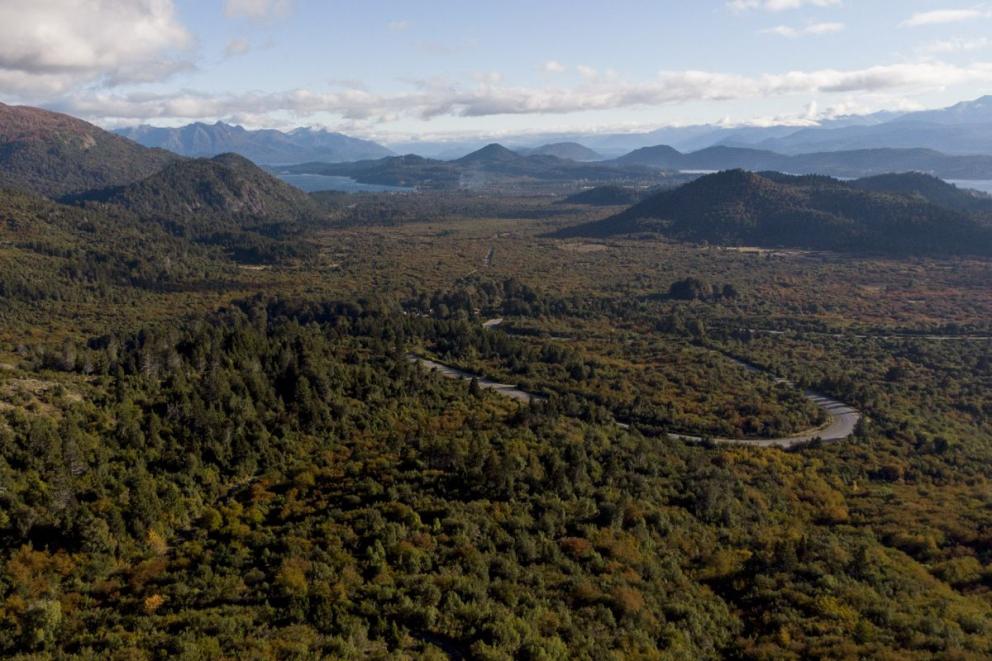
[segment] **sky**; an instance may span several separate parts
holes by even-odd
[[[824,119],[851,114],[941,107],[992,93],[992,3],[940,0],[507,0],[494,3],[428,0],[0,0],[0,101],[58,109],[108,127],[142,124],[174,126],[196,121],[230,121],[253,128],[319,126],[385,142],[564,131],[621,132],[700,123],[812,125]]]

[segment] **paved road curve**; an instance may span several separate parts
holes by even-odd
[[[777,447],[789,449],[807,444],[815,440],[826,442],[836,442],[845,440],[851,436],[861,418],[861,413],[849,405],[812,391],[805,391],[804,396],[823,410],[828,415],[828,421],[825,426],[804,431],[788,437],[769,439],[713,439],[715,443],[764,447]],[[475,379],[481,388],[494,391],[521,402],[526,403],[544,400],[543,396],[527,392],[513,385],[500,383],[480,375],[411,354],[408,359],[447,378],[467,380]],[[764,371],[757,367],[731,357],[725,356],[737,365],[750,371]],[[670,437],[693,442],[702,441],[701,437],[669,433]],[[482,324],[487,328],[494,328],[502,323],[503,319],[493,319]],[[778,379],[779,383],[792,384],[784,379]],[[624,428],[628,428],[627,424],[620,424]]]
[[[544,400],[544,397],[536,394],[529,393],[509,384],[498,383],[483,376],[440,363],[432,360],[414,355],[410,355],[409,359],[413,362],[418,364],[447,378],[469,380],[475,379],[481,388],[494,391],[511,398],[524,403]]]
[[[807,430],[789,437],[769,439],[713,439],[715,443],[763,447],[778,447],[788,449],[807,444],[818,439],[824,442],[836,442],[845,440],[852,435],[861,417],[860,412],[846,404],[811,391],[807,391],[804,396],[825,411],[829,418],[828,423],[823,427]],[[673,437],[688,441],[702,441],[700,437],[672,434],[668,434]]]

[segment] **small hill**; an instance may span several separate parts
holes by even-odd
[[[564,199],[563,202],[571,204],[598,206],[617,206],[634,204],[641,199],[642,193],[632,188],[614,185],[605,185],[578,192]]]
[[[868,191],[855,185],[824,177],[764,176],[737,170],[706,176],[674,190],[658,193],[616,216],[560,231],[556,236],[606,236],[657,233],[679,240],[730,245],[747,245],[893,254],[992,254],[992,230],[971,215],[931,203],[916,196]]]
[[[493,143],[458,159],[452,162],[464,165],[473,164],[501,164],[518,162],[525,157],[499,144]]]
[[[657,145],[659,146],[646,147],[635,150],[615,160],[618,165],[634,165],[666,169],[679,169],[683,166],[684,156],[681,152],[667,145]]]
[[[321,129],[301,128],[286,132],[271,129],[251,130],[221,122],[209,124],[199,122],[176,128],[169,128],[144,125],[121,129],[116,132],[146,146],[161,148],[189,157],[211,157],[224,153],[237,153],[257,163],[276,165],[311,161],[344,162],[380,158],[392,155],[390,150],[376,143]]]
[[[96,191],[74,198],[74,202],[97,202],[121,206],[142,217],[159,221],[182,233],[199,235],[224,229],[239,229],[262,228],[295,223],[318,217],[320,212],[314,202],[304,193],[270,175],[243,157],[233,154],[225,154],[209,159],[194,159],[179,161],[146,179],[133,184]]]
[[[562,159],[571,160],[579,162],[587,162],[600,160],[604,159],[600,154],[585,146],[574,142],[563,142],[544,145],[528,151],[528,155],[536,155],[553,156]]]
[[[857,180],[853,185],[864,190],[899,194],[916,197],[936,205],[967,212],[987,213],[992,212],[992,197],[979,192],[962,189],[931,175],[910,172],[898,174],[885,174]]]
[[[84,121],[62,114],[25,106],[11,106],[0,103],[0,185],[54,197],[100,188],[123,185],[148,177],[176,160],[176,156],[165,151],[149,149],[124,138],[105,131]]]

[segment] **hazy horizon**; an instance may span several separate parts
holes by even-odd
[[[899,4],[853,0],[717,0],[695,4],[634,2],[608,7],[589,2],[502,3],[498,8],[470,7],[447,1],[418,7],[406,2],[376,2],[343,8],[302,0],[230,0],[202,3],[179,0],[8,1],[0,4],[0,100],[64,111],[109,128],[142,124],[173,126],[218,120],[254,128],[320,127],[390,144],[417,139],[479,139],[530,133],[621,133],[699,124],[809,126],[839,116],[945,107],[978,96],[992,81],[992,41],[986,35],[992,12],[986,5],[918,0]]]

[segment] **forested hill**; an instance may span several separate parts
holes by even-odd
[[[185,287],[209,277],[221,281],[229,276],[230,264],[218,259],[206,248],[169,234],[156,224],[147,222],[121,210],[84,209],[59,203],[25,191],[4,190],[0,190],[0,321],[10,321],[4,314],[23,314],[33,305],[55,307],[57,301],[72,301],[76,304],[110,299],[138,289],[160,291]]]
[[[897,174],[883,174],[854,181],[856,187],[871,191],[903,194],[917,197],[937,205],[968,212],[992,213],[992,196],[979,192],[961,188],[930,175],[909,172]]]
[[[53,197],[99,188],[127,184],[150,176],[179,157],[160,149],[149,149],[122,137],[112,134],[84,121],[62,114],[25,106],[11,106],[0,103],[0,186],[25,190]]]
[[[160,149],[149,149],[75,118],[35,108],[0,105],[0,215],[12,209],[38,208],[37,221],[25,222],[32,215],[11,212],[7,229],[16,245],[23,247],[28,229],[46,240],[44,246],[29,246],[50,255],[79,250],[88,253],[86,266],[66,266],[74,272],[97,272],[91,267],[98,252],[104,265],[126,263],[132,252],[117,240],[121,235],[144,236],[143,248],[149,255],[161,252],[153,242],[164,240],[169,234],[221,246],[240,261],[261,262],[295,259],[308,251],[302,241],[289,246],[283,239],[301,223],[324,215],[310,197],[265,172],[246,159],[231,153],[210,159],[185,159]],[[36,196],[48,197],[63,204],[47,205]],[[117,271],[130,280],[134,279],[126,267]],[[79,213],[71,207],[85,206],[87,213]],[[144,282],[150,269],[140,268]],[[106,281],[105,274],[92,277]],[[80,231],[89,238],[80,241]]]
[[[573,142],[563,142],[543,145],[525,152],[530,155],[547,155],[559,158],[582,162],[603,160],[603,156],[591,149],[581,144]]]
[[[859,182],[847,183],[825,177],[794,177],[773,173],[762,175],[736,170],[706,176],[672,191],[661,192],[615,216],[559,231],[555,236],[604,236],[656,233],[680,240],[732,245],[779,246],[852,252],[873,252],[891,254],[992,254],[992,228],[980,217],[929,202],[921,196],[866,190]],[[891,178],[887,185],[890,190],[896,188]]]
[[[194,234],[215,230],[221,227],[260,227],[269,225],[292,223],[317,217],[321,212],[306,194],[268,174],[243,157],[233,154],[225,154],[209,159],[196,159],[179,161],[147,179],[129,185],[90,192],[73,199],[78,202],[100,202],[121,206],[144,218],[165,221]]]

